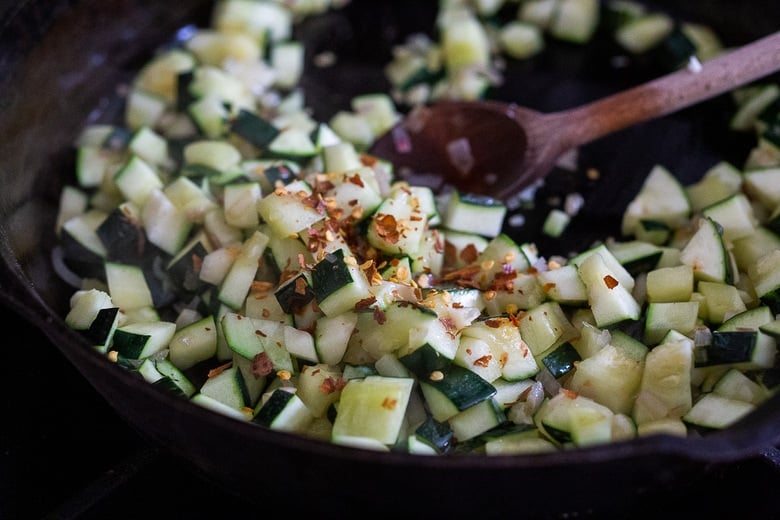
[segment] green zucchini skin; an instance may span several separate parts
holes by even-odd
[[[415,435],[434,448],[439,453],[445,453],[449,451],[453,445],[453,433],[447,422],[441,422],[429,416],[415,431]]]
[[[575,368],[575,363],[582,360],[580,355],[569,341],[555,348],[552,352],[542,358],[542,362],[545,366],[556,379],[563,377]]]
[[[758,333],[757,331],[713,331],[711,344],[706,347],[707,359],[707,364],[711,365],[735,363],[746,362],[750,361],[756,344]]]
[[[119,307],[112,307],[99,310],[94,320],[88,329],[83,331],[82,334],[95,345],[108,345],[112,338],[117,322],[119,311]]]
[[[348,269],[347,265],[344,260],[344,252],[340,249],[334,252],[326,254],[324,258],[314,266],[311,273],[312,287],[315,299],[320,302],[325,300],[332,294],[353,281]]]
[[[260,149],[266,148],[279,134],[280,130],[269,121],[245,109],[241,109],[236,117],[231,121],[230,128],[231,132],[241,137],[253,145]]]
[[[293,393],[281,390],[277,390],[272,393],[264,405],[260,409],[251,421],[255,423],[266,427],[270,427],[276,418],[294,397]]]

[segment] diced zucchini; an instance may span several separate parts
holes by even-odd
[[[173,335],[168,346],[170,362],[180,370],[185,370],[214,356],[217,349],[217,328],[213,315],[208,315],[195,322],[177,330]]]
[[[691,373],[693,366],[693,341],[687,338],[678,338],[654,347],[647,353],[639,390],[631,415],[639,427],[647,422],[668,418],[681,418],[692,408]]]
[[[657,345],[671,329],[686,335],[692,335],[697,322],[699,311],[699,301],[678,301],[676,302],[655,302],[648,304],[646,314],[643,341],[649,345]]]
[[[149,197],[152,191],[162,189],[164,185],[158,174],[152,166],[138,156],[133,156],[128,161],[114,176],[114,181],[117,187],[125,198],[139,206],[143,206]]]
[[[665,302],[684,302],[690,300],[694,289],[694,275],[693,268],[689,265],[686,264],[673,267],[664,267],[652,270],[647,272],[646,281],[647,301],[654,303]]]
[[[627,336],[628,340],[616,341],[604,347],[592,355],[580,361],[573,375],[567,384],[567,388],[606,406],[616,413],[630,414],[639,389],[644,369],[644,365],[648,350],[647,346]]]
[[[750,235],[754,232],[757,220],[750,202],[745,193],[736,193],[706,207],[702,211],[702,216],[711,219],[719,224],[722,229],[722,236],[724,241],[730,243],[736,240]]]
[[[345,437],[366,437],[387,445],[393,445],[398,438],[414,382],[412,378],[394,378],[379,376],[369,376],[363,379],[350,379],[342,390],[338,413],[334,422],[332,434],[334,438]]]
[[[685,189],[667,168],[657,164],[647,176],[639,192],[629,204],[623,216],[622,225],[622,233],[627,236],[633,235],[638,228],[641,220],[654,220],[665,223],[672,228],[682,225],[688,218],[691,212],[691,206]]]
[[[462,331],[459,353],[463,350],[461,360],[466,368],[474,369],[476,365],[487,368],[493,365],[499,376],[508,381],[514,381],[526,379],[535,375],[539,370],[539,366],[530,346],[521,337],[522,330],[511,319],[501,316],[476,321]],[[474,344],[470,339],[483,342],[490,350],[484,354],[488,359],[476,355],[479,344]],[[497,378],[491,379],[486,376],[487,381],[491,382]],[[479,374],[483,374],[483,370],[475,370]],[[468,348],[474,349],[469,353]],[[465,340],[467,345],[462,345]]]
[[[507,208],[503,203],[493,198],[462,193],[456,191],[451,194],[446,206],[446,210],[442,216],[442,224],[445,228],[466,233],[471,233],[490,238],[496,237],[501,231]]]
[[[756,407],[752,404],[742,401],[728,398],[714,393],[702,395],[696,402],[690,410],[683,416],[683,420],[688,423],[703,427],[715,429],[723,429],[733,424]]]
[[[551,35],[559,39],[581,44],[588,42],[594,34],[598,26],[600,18],[600,2],[596,0],[558,0],[556,8],[550,21],[549,31]]]
[[[551,398],[546,399],[534,417],[535,424],[546,437],[557,445],[564,444],[573,444],[577,446],[584,446],[608,443],[612,437],[612,420],[614,413],[608,408],[587,397],[577,395],[572,392],[562,391]]]
[[[702,280],[727,283],[733,283],[734,275],[731,256],[724,243],[720,226],[710,218],[701,218],[699,222],[698,229],[683,248],[680,254],[680,261],[684,264],[691,266],[696,280]]]
[[[210,376],[200,388],[200,393],[218,401],[228,406],[237,410],[243,409],[246,405],[243,378],[240,371],[234,365]]]
[[[627,286],[619,280],[620,274],[613,270],[600,253],[587,256],[578,266],[578,270],[588,292],[588,300],[598,327],[607,327],[628,320],[639,320],[641,308]]]
[[[300,398],[294,393],[282,388],[275,388],[267,399],[260,403],[252,421],[255,423],[277,430],[299,433],[304,433],[313,419],[312,413]]]
[[[171,322],[159,321],[152,322],[138,322],[119,327],[114,331],[112,349],[117,351],[119,355],[127,359],[144,359],[160,351],[168,346],[175,332],[175,324]]]
[[[349,310],[355,309],[356,304],[360,301],[370,297],[368,281],[352,256],[345,258],[343,250],[340,249],[327,255],[313,267],[311,275],[313,292],[318,305],[325,315],[332,316],[341,314]]]
[[[435,370],[424,376],[417,374],[423,395],[434,419],[441,421],[446,421],[455,416],[460,412],[492,397],[497,392],[494,387],[475,373],[458,365],[452,364],[439,370]]]
[[[115,262],[105,262],[105,272],[109,293],[113,302],[123,310],[129,310],[153,306],[154,302],[150,288],[143,270],[140,266]]]
[[[460,443],[474,438],[481,434],[498,426],[506,421],[505,416],[501,408],[497,405],[493,399],[487,399],[460,412],[452,417],[448,420],[454,436]]]

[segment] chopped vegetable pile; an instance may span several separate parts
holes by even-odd
[[[126,90],[124,122],[87,125],[77,141],[76,180],[62,190],[57,230],[61,240],[53,259],[58,272],[75,290],[65,322],[115,363],[153,384],[218,413],[265,427],[366,449],[427,454],[481,453],[489,455],[548,451],[613,442],[651,434],[698,435],[730,426],[776,392],[780,297],[780,86],[760,82],[735,92],[732,131],[755,133],[757,144],[743,165],[718,162],[693,185],[683,186],[666,167],[657,164],[625,211],[620,238],[610,237],[570,257],[547,256],[532,243],[517,242],[503,230],[508,207],[500,201],[457,191],[440,193],[396,179],[392,164],[366,153],[374,139],[391,128],[405,108],[446,98],[477,99],[501,79],[501,59],[523,60],[542,52],[548,37],[586,46],[597,27],[607,23],[627,53],[687,49],[668,64],[697,68],[723,49],[709,28],[674,21],[635,2],[617,0],[601,5],[597,0],[442,1],[434,39],[418,34],[399,46],[385,70],[393,91],[361,94],[328,121],[313,120],[298,84],[305,67],[305,49],[293,37],[296,21],[341,7],[335,2],[219,0],[210,27],[194,29],[186,39],[155,54]],[[545,221],[544,232],[558,237],[582,203],[575,195]],[[495,12],[515,9],[513,20],[497,25]]]

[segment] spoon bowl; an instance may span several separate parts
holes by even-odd
[[[393,163],[400,178],[441,191],[447,187],[505,200],[546,176],[563,154],[572,149],[637,124],[670,114],[727,92],[780,70],[780,31],[728,52],[702,64],[694,60],[685,68],[632,88],[571,109],[545,113],[511,103],[490,100],[474,101],[443,101],[415,108],[389,131],[374,142],[369,153]]]

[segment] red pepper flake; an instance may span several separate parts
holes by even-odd
[[[320,392],[328,395],[341,390],[346,386],[346,382],[343,378],[339,377],[335,378],[333,377],[329,377],[324,379],[319,388]]]
[[[357,173],[347,179],[349,182],[358,186],[362,188],[365,186],[363,181],[360,175]]]
[[[274,286],[271,282],[255,280],[251,284],[251,291],[254,292],[266,293],[273,290]],[[255,299],[262,299],[267,295],[263,294],[255,295]]]
[[[397,407],[398,403],[398,399],[392,399],[388,397],[386,397],[382,402],[381,406],[386,409],[389,410],[393,410]]]
[[[578,393],[568,389],[562,388],[560,390],[567,398],[574,399],[578,397]]]
[[[373,317],[376,322],[380,325],[384,324],[386,321],[386,314],[380,309],[376,307],[375,306],[373,313]]]
[[[444,325],[446,331],[450,336],[454,337],[456,332],[457,332],[457,328],[453,319],[449,317],[443,317],[438,320]]]
[[[394,244],[399,241],[401,236],[398,223],[394,216],[390,214],[378,214],[374,220],[374,224],[378,236],[389,243]]]
[[[231,367],[233,363],[234,362],[230,361],[229,362],[214,368],[210,370],[209,371],[207,376],[209,379],[215,377],[223,372],[227,369]]]
[[[365,154],[361,154],[360,159],[361,163],[365,166],[371,167],[375,166],[378,162],[378,158],[374,156]]]
[[[438,229],[434,229],[432,233],[434,240],[434,251],[438,254],[443,254],[445,251],[445,245],[442,239]]]
[[[359,300],[355,305],[355,310],[358,311],[370,308],[376,301],[376,296],[372,296]]]
[[[613,289],[619,285],[619,281],[610,275],[606,275],[604,278],[605,285],[606,285],[608,289]]]
[[[492,355],[486,355],[476,359],[473,363],[473,365],[476,366],[484,368],[487,367],[492,359]]]
[[[317,193],[313,193],[310,195],[308,195],[302,199],[302,204],[307,207],[314,209],[320,214],[325,214],[326,205],[324,201],[321,196]]]
[[[553,290],[557,285],[555,283],[549,282],[550,283],[545,283],[542,287],[543,292],[549,292]]]
[[[502,320],[496,319],[489,319],[485,321],[485,325],[491,328],[499,328],[502,324]]]
[[[479,251],[474,244],[470,243],[461,250],[459,257],[464,263],[470,264],[476,261],[479,255]]]
[[[193,269],[195,273],[199,273],[201,271],[203,262],[203,258],[197,254],[193,254],[191,258],[191,261]]]
[[[266,335],[262,330],[256,329],[255,332],[255,334],[261,337],[267,337],[267,333]]]
[[[329,180],[318,177],[313,187],[314,191],[318,193],[324,193],[334,188],[334,184]]]
[[[305,295],[306,293],[307,284],[304,278],[297,278],[295,281],[295,293],[301,295]]]

